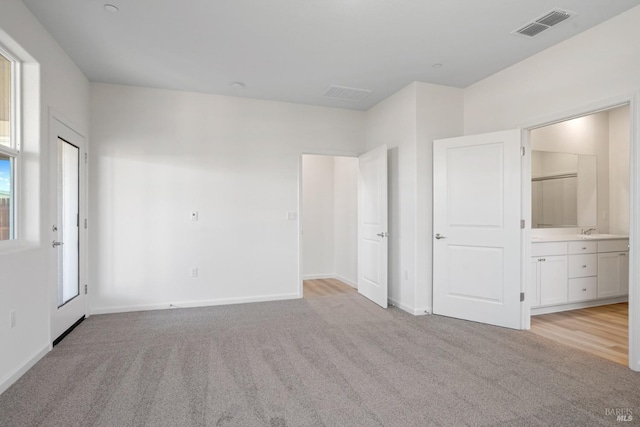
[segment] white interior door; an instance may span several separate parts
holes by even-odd
[[[50,245],[51,249],[52,282],[51,303],[51,337],[54,342],[86,315],[85,292],[81,282],[84,277],[84,222],[81,218],[84,211],[84,171],[82,158],[84,151],[84,138],[57,120],[52,118],[51,123],[52,132],[50,150],[51,150],[52,182],[51,190],[53,207]]]
[[[387,193],[387,149],[385,145],[359,156],[358,191],[358,289],[359,293],[386,309],[388,298],[388,228]]]
[[[521,162],[520,158],[521,136],[519,129],[500,132],[434,141],[434,267],[433,309],[435,314],[448,316],[522,330],[520,294],[522,290],[521,277]]]

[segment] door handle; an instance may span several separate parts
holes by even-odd
[[[435,236],[436,239],[445,239],[446,237],[438,233]]]
[[[65,245],[64,244],[64,242],[59,242],[54,240],[52,243],[52,247],[55,248],[59,246]]]
[[[382,233],[378,233],[377,236],[381,237],[385,238],[383,237],[388,237],[388,233],[386,232],[380,232]]]

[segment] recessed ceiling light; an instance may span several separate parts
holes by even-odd
[[[443,68],[443,64],[441,63],[436,63],[432,65],[433,68],[438,69]]]
[[[236,89],[241,89],[246,87],[246,85],[245,84],[241,82],[236,81],[230,83],[231,88]]]
[[[115,5],[109,4],[105,4],[104,7],[105,10],[112,13],[116,13],[120,10]]]

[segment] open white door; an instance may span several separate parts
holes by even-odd
[[[388,246],[387,219],[388,215],[387,206],[387,149],[385,145],[359,156],[358,193],[358,289],[359,293],[386,309],[388,297]]]
[[[434,141],[434,264],[433,311],[437,314],[522,330],[521,314],[522,304],[520,300],[521,288],[521,134],[520,129]]]
[[[84,256],[86,237],[83,220],[86,210],[85,185],[86,179],[83,158],[85,150],[85,138],[52,116],[50,120],[51,132],[50,150],[51,156],[51,172],[52,215],[50,241],[50,271],[55,272],[52,278],[51,307],[51,339],[55,345],[65,334],[82,320],[87,313],[86,306],[86,292],[81,283],[85,282],[86,272]]]

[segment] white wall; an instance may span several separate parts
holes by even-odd
[[[23,68],[24,73],[23,138],[21,150],[21,187],[18,191],[21,201],[18,217],[21,239],[17,247],[0,242],[0,332],[2,347],[0,354],[0,392],[10,385],[29,366],[45,353],[50,345],[48,286],[55,283],[55,271],[47,271],[48,259],[51,254],[50,242],[51,212],[50,201],[53,196],[46,191],[49,180],[48,147],[48,117],[50,108],[71,121],[77,129],[86,135],[88,130],[89,84],[85,77],[44,29],[20,0],[3,0],[0,4],[0,42],[25,61]],[[9,329],[9,313],[12,309],[16,311],[16,328]]]
[[[388,192],[389,206],[388,227],[389,239],[388,246],[389,266],[388,277],[389,299],[393,304],[407,311],[413,312],[415,305],[415,280],[413,273],[415,266],[415,251],[416,233],[415,222],[416,164],[416,94],[414,82],[375,106],[366,113],[366,149],[370,150],[385,144],[388,148]]]
[[[357,154],[364,149],[364,113],[352,111],[212,95],[102,84],[91,84],[91,120],[92,132],[90,213],[92,217],[90,263],[92,289],[90,303],[92,313],[166,307],[170,304],[189,306],[299,297],[298,222],[287,220],[287,212],[298,211],[300,157],[303,152]],[[189,221],[190,210],[199,210],[199,222]],[[199,267],[199,278],[189,278],[190,268]]]
[[[357,195],[358,159],[354,157],[303,155],[303,275],[304,279],[325,278],[336,278],[353,286],[357,286]]]
[[[357,286],[357,238],[358,226],[357,222],[358,198],[358,159],[354,157],[334,157],[334,241],[335,275],[337,279],[353,286]]]
[[[464,129],[466,134],[472,134],[514,128],[553,116],[570,112],[622,95],[633,93],[640,88],[640,46],[637,42],[640,38],[640,5],[574,37],[520,62],[465,89]]]
[[[609,186],[609,232],[613,234],[628,235],[630,230],[629,212],[630,180],[629,170],[630,164],[630,109],[628,105],[609,111],[609,159],[610,165],[609,169],[610,173]]]
[[[433,140],[443,138],[458,136],[463,132],[463,91],[457,88],[414,82],[369,110],[366,117],[367,150],[386,144],[389,149],[389,299],[395,305],[413,314],[423,314],[432,310],[432,160]]]
[[[303,278],[307,279],[331,277],[335,275],[336,268],[334,246],[335,235],[334,198],[334,158],[330,156],[303,155],[303,206],[302,210],[303,248]]]
[[[461,136],[463,132],[464,98],[462,89],[423,83],[416,83],[417,98],[416,96],[417,153],[416,223],[415,302],[414,313],[432,312],[433,268],[432,264],[433,250],[433,235],[438,231],[433,229],[433,140]]]

